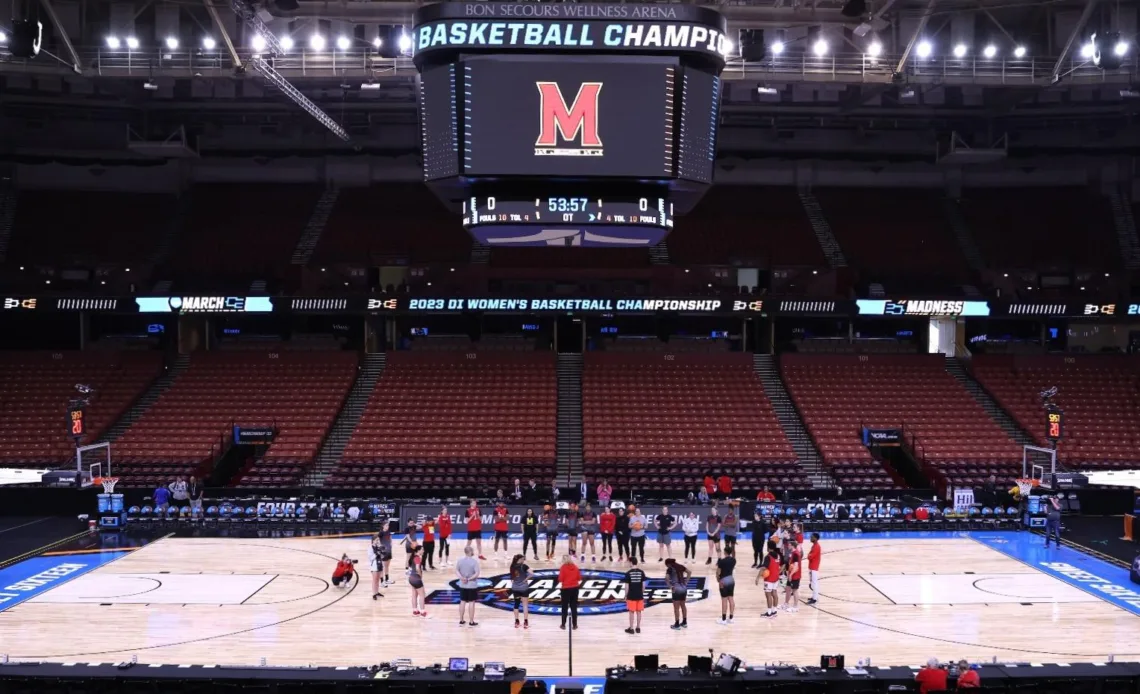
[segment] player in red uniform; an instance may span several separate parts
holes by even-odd
[[[779,577],[782,569],[779,552],[774,543],[769,546],[768,554],[764,559],[755,581],[757,585],[762,581],[764,582],[764,591],[767,606],[764,617],[774,617],[778,615],[779,599],[778,593]]]
[[[422,562],[429,569],[434,569],[434,559],[433,559],[435,544],[435,519],[430,517],[426,517],[423,522]]]
[[[785,601],[782,609],[788,612],[798,612],[799,601],[798,592],[802,576],[802,561],[803,557],[801,549],[793,541],[790,545],[790,551],[787,569],[787,579],[785,587]]]
[[[811,590],[811,597],[805,602],[808,606],[816,603],[818,599],[818,583],[821,553],[821,549],[819,544],[820,536],[818,532],[811,533],[811,547],[808,554],[809,582],[809,586]]]
[[[437,519],[439,538],[438,556],[442,567],[450,566],[449,556],[450,557],[449,539],[452,533],[453,527],[450,515],[446,506],[443,506]]]
[[[508,519],[509,515],[507,507],[503,503],[499,503],[496,507],[494,513],[493,527],[494,533],[493,550],[497,557],[501,541],[503,551],[508,552]]]
[[[350,559],[345,553],[340,560],[339,560],[332,576],[332,585],[338,587],[343,584],[347,587],[352,580],[355,573],[354,567],[355,561]]]
[[[478,558],[485,561],[487,559],[482,554],[481,544],[482,530],[481,513],[477,505],[476,500],[472,499],[469,507],[466,512],[467,526],[467,542],[466,546],[469,548],[474,540],[476,547]]]
[[[603,561],[608,560],[613,562],[613,556],[614,536],[617,518],[609,506],[605,506],[599,518],[599,523],[603,550]]]

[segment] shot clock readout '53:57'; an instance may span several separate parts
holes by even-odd
[[[673,216],[672,205],[667,199],[658,197],[642,197],[634,199],[609,200],[600,198],[559,196],[534,198],[530,200],[504,199],[489,196],[469,198],[463,202],[464,225],[470,227],[485,224],[514,224],[643,225],[667,228],[673,228]]]

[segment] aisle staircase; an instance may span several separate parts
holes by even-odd
[[[339,196],[339,188],[330,185],[320,196],[292,254],[291,265],[305,265],[309,262],[326,226],[328,220]]]
[[[944,203],[944,211],[947,219],[953,231],[960,251],[971,269],[976,272],[982,272],[985,268],[985,262],[974,240],[973,235],[966,221],[961,209],[959,200],[947,198]]]
[[[386,353],[372,353],[364,355],[355,380],[318,454],[313,469],[306,473],[305,486],[320,486],[324,480],[337,466],[348,442],[360,421],[372,393],[386,366]]]
[[[583,474],[583,450],[582,376],[583,354],[557,354],[557,376],[558,394],[557,417],[557,461],[556,476],[560,486],[570,486],[578,482]]]
[[[1108,196],[1113,217],[1116,234],[1124,267],[1129,270],[1140,270],[1140,240],[1137,235],[1137,230],[1130,202],[1119,190],[1113,190]]]
[[[0,262],[5,261],[8,247],[10,243],[14,223],[17,198],[17,192],[11,188],[10,183],[0,181]]]
[[[990,417],[1019,445],[1038,445],[1033,439],[1007,411],[999,405],[989,393],[969,372],[963,360],[955,357],[946,357],[946,370],[963,386]]]
[[[826,489],[835,486],[833,479],[822,462],[822,457],[815,446],[787,392],[774,356],[765,354],[753,354],[754,370],[760,379],[766,395],[771,403],[784,432],[793,447],[800,465],[815,489]]]
[[[813,230],[829,264],[832,269],[846,267],[847,261],[824,213],[820,204],[814,194],[807,190],[800,190],[799,197],[803,207],[808,217]]]
[[[180,354],[166,369],[113,424],[97,439],[96,443],[112,443],[118,439],[135,423],[146,413],[173,384],[177,377],[186,371],[190,362],[190,354]]]

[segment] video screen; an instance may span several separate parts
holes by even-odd
[[[674,176],[674,105],[678,69],[675,59],[561,56],[545,59],[532,56],[472,56],[463,63],[465,174],[478,176],[611,177],[664,178]]]

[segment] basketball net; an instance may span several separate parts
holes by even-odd
[[[1039,482],[1038,480],[1030,478],[1017,478],[1016,483],[1019,489],[1019,492],[1022,497],[1029,495],[1034,487],[1038,486]]]
[[[118,477],[100,477],[95,480],[95,483],[101,484],[105,494],[112,494],[119,479]]]

